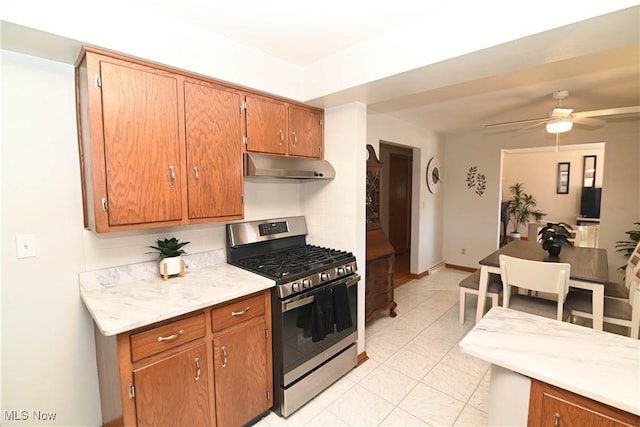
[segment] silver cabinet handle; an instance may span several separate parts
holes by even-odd
[[[174,166],[170,165],[169,164],[170,174],[170,187],[173,188],[175,187],[175,173]]]
[[[157,339],[157,342],[170,341],[174,340],[185,333],[183,329],[180,329],[177,333],[166,337],[159,336]]]
[[[298,141],[297,137],[296,132],[291,133],[293,134],[294,140],[294,148],[297,145]]]
[[[199,359],[197,356],[194,360],[194,361],[196,368],[196,372],[195,381],[197,381],[200,379],[201,373],[201,368],[200,364]]]
[[[250,309],[250,308],[248,305],[244,310],[236,312],[234,311],[232,311],[231,315],[234,316],[234,317],[243,315],[247,313]]]
[[[554,413],[554,427],[559,427],[559,423],[560,419],[561,418],[559,413]]]
[[[222,367],[225,368],[227,367],[227,362],[228,360],[226,348],[227,347],[223,346],[222,345],[221,350],[223,354],[223,362]]]
[[[199,178],[199,174],[197,166],[194,166],[193,168],[195,176],[195,182],[194,186],[196,187],[198,186]]]
[[[280,129],[280,145],[282,145],[284,141],[284,134],[282,129]]]

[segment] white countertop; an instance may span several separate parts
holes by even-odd
[[[221,303],[256,292],[273,287],[275,281],[225,263],[218,263],[186,272],[185,277],[172,277],[165,281],[156,273],[151,277],[103,285],[87,284],[81,277],[80,296],[102,334],[108,336],[117,334],[206,307]]]
[[[634,414],[640,415],[640,341],[618,335],[500,307],[494,307],[459,343],[462,351],[496,365]]]

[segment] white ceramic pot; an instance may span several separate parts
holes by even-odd
[[[170,276],[182,273],[181,272],[181,268],[182,256],[177,256],[175,257],[171,257],[165,258],[159,262],[160,276],[164,275],[165,271],[165,265],[166,267],[166,274]]]
[[[521,240],[521,233],[519,232],[512,232],[510,235],[513,240]]]

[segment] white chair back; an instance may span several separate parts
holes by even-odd
[[[630,256],[627,262],[625,273],[625,285],[630,289],[630,284],[633,279],[632,275],[634,270],[640,263],[640,242],[639,242]]]
[[[501,277],[503,284],[503,298],[505,307],[508,307],[510,296],[512,286],[529,290],[553,294],[557,297],[557,319],[562,321],[563,315],[563,307],[569,288],[570,268],[570,264],[566,263],[545,262],[528,260],[512,257],[504,255],[500,255],[499,259],[501,271]]]

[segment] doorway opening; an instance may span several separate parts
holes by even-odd
[[[383,221],[382,226],[389,239],[395,251],[394,274],[394,288],[411,280],[410,272],[411,256],[411,207],[413,150],[380,141],[380,159],[383,164],[382,196],[382,215]]]

